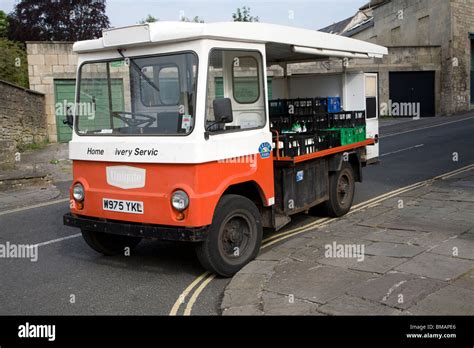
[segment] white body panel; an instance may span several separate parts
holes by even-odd
[[[254,105],[233,104],[239,118],[243,118],[258,109],[265,111],[267,121],[264,128],[210,135],[207,141],[204,136],[205,130],[207,75],[210,49],[216,48],[257,51],[262,55],[263,71],[260,82],[266,86],[267,76],[267,54],[274,58],[281,54],[285,58],[300,58],[292,53],[291,47],[297,46],[322,49],[340,52],[342,56],[352,53],[359,53],[374,57],[380,57],[388,53],[386,48],[366,42],[310,30],[260,23],[237,23],[231,22],[206,24],[178,22],[159,22],[149,24],[105,30],[103,38],[74,43],[74,51],[79,53],[78,70],[85,61],[97,61],[115,59],[121,59],[118,48],[124,49],[125,57],[132,57],[179,52],[195,52],[199,58],[194,130],[188,135],[172,136],[92,136],[79,136],[74,130],[69,149],[71,159],[76,160],[141,163],[202,163],[256,154],[261,144],[267,142],[271,144],[272,136],[268,126],[268,103],[266,90]],[[350,97],[344,94],[348,89],[340,91],[342,98],[349,97],[349,108],[346,104],[344,109],[365,110],[365,103],[359,105],[359,97],[363,97],[364,87],[360,91],[361,95]],[[342,84],[340,76],[332,77],[331,90],[327,90],[326,95],[334,95]],[[304,94],[307,88],[294,86],[295,90]],[[283,46],[289,50],[281,52]],[[324,88],[315,82],[314,86]]]
[[[272,89],[273,99],[297,98],[328,97],[341,97],[342,102],[342,74],[325,74],[313,75],[309,74],[307,75],[290,76],[287,78],[274,78],[272,82]]]
[[[126,56],[135,56],[188,51],[193,51],[198,54],[199,60],[195,127],[192,133],[186,136],[80,136],[74,131],[69,147],[70,159],[81,160],[136,163],[186,163],[195,164],[257,154],[260,145],[265,142],[271,143],[272,137],[267,125],[260,129],[242,131],[212,135],[206,141],[204,137],[204,126],[207,74],[209,50],[214,47],[260,51],[263,58],[263,66],[266,66],[265,55],[265,46],[261,44],[216,41],[212,40],[200,40],[163,46],[127,47]],[[120,57],[116,49],[87,54],[84,58],[80,54],[78,63],[79,68],[84,61],[95,60],[102,60]],[[261,95],[259,103],[265,105],[266,114],[268,101],[266,95]],[[262,81],[267,81],[266,69],[263,69]],[[137,151],[143,151],[143,155],[135,155]]]
[[[365,73],[347,73],[343,75],[344,84],[343,91],[343,99],[342,103],[345,111],[357,111],[366,109],[365,98]]]
[[[263,23],[222,22],[212,23],[166,22],[158,22],[122,28],[113,28],[104,31],[104,37],[99,39],[76,42],[73,47],[75,52],[89,52],[109,47],[117,47],[125,45],[131,46],[158,43],[162,44],[174,42],[189,41],[199,39],[213,39],[229,41],[237,41],[251,43],[271,43],[327,50],[344,52],[344,56],[353,53],[360,53],[372,57],[381,57],[388,53],[387,48],[370,43],[336,35],[306,29]],[[149,36],[145,33],[149,32]]]
[[[377,107],[376,108],[376,118],[367,118],[366,121],[367,138],[378,138],[379,132],[379,119],[378,96],[378,75],[375,73],[365,73],[366,82],[365,97],[368,98],[375,98]],[[379,157],[379,144],[378,141],[375,145],[367,147],[367,160],[375,159]]]

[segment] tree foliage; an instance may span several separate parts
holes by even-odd
[[[150,14],[148,14],[146,18],[139,21],[139,24],[143,24],[156,22],[160,19],[153,16]]]
[[[0,10],[0,38],[6,38],[8,26],[8,20],[7,16],[5,12]]]
[[[90,39],[100,37],[103,29],[109,27],[109,20],[105,12],[106,5],[105,0],[21,0],[16,4],[14,10],[8,15],[8,37],[10,40],[23,42],[28,41],[74,41]]]
[[[243,5],[242,9],[238,7],[235,13],[233,13],[232,17],[234,22],[258,22],[260,17],[256,16],[255,17],[250,14],[250,8]]]
[[[204,20],[202,19],[198,16],[196,16],[191,19],[187,17],[183,16],[180,21],[187,22],[204,23]]]
[[[28,74],[28,69],[27,56],[25,51],[21,44],[0,38],[0,79],[29,89]]]

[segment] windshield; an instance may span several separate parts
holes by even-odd
[[[139,58],[125,58],[121,60],[115,60],[83,64],[80,70],[79,93],[75,111],[77,131],[79,135],[185,135],[190,133],[194,127],[197,72],[197,59],[195,54],[189,53],[176,54]]]

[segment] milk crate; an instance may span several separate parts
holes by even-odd
[[[340,97],[328,97],[327,100],[327,112],[332,113],[341,112],[341,106]]]

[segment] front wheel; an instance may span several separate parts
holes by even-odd
[[[141,240],[141,237],[136,237],[117,235],[93,231],[85,230],[81,230],[83,238],[90,247],[94,250],[107,256],[117,255],[124,252],[127,247],[131,250],[136,247]]]
[[[355,181],[352,167],[348,162],[344,162],[341,170],[330,174],[329,181],[329,200],[324,203],[324,207],[327,214],[331,217],[340,217],[348,213],[352,205],[355,189]]]
[[[237,272],[249,262],[256,257],[259,251],[263,233],[261,217],[258,209],[253,202],[246,198],[238,195],[224,195],[217,205],[207,239],[196,246],[196,253],[198,258],[201,263],[207,270],[225,277],[229,277],[233,275]]]

